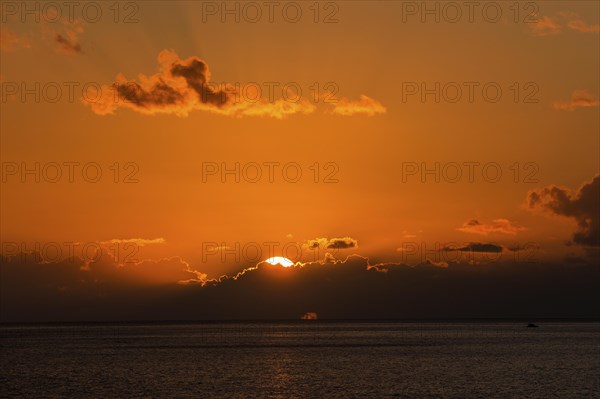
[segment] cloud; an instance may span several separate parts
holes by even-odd
[[[88,270],[81,270],[78,264],[66,262],[44,264],[0,258],[1,284],[0,316],[3,321],[102,320],[170,320],[269,319],[294,319],[311,312],[319,315],[319,319],[364,318],[464,317],[595,317],[600,299],[596,284],[597,268],[589,264],[576,263],[565,266],[550,264],[517,264],[509,262],[473,265],[449,262],[444,264],[425,262],[413,267],[396,263],[371,264],[368,258],[354,255],[342,260],[327,260],[288,267],[275,266],[262,262],[234,277],[226,277],[204,283],[206,277],[178,257],[119,267],[106,258],[92,264]],[[192,281],[183,285],[187,277]]]
[[[333,249],[341,249],[358,248],[358,241],[350,237],[345,237],[343,238],[334,238],[330,239],[328,244],[327,244],[326,248]]]
[[[596,175],[591,182],[585,182],[574,194],[570,189],[553,185],[548,186],[544,188],[530,191],[527,196],[527,208],[532,211],[542,211],[547,212],[553,215],[562,216],[574,219],[577,223],[578,228],[573,235],[573,242],[581,245],[593,247],[600,247],[600,208],[599,204],[600,192],[600,175]]]
[[[528,24],[532,30],[533,33],[538,36],[543,36],[556,35],[563,32],[563,24],[567,26],[570,29],[582,33],[596,33],[600,32],[600,24],[589,25],[583,21],[577,13],[569,12],[558,12],[556,16],[552,17],[546,16],[540,18],[534,23]]]
[[[176,256],[155,260],[149,259],[133,262],[119,263],[109,251],[99,251],[92,261],[85,261],[77,257],[66,258],[59,261],[47,261],[38,253],[33,252],[16,254],[12,256],[4,256],[1,261],[5,263],[4,271],[15,271],[19,268],[25,266],[36,272],[30,277],[36,281],[45,281],[44,284],[51,284],[61,282],[63,286],[98,284],[112,286],[132,286],[166,285],[186,283],[192,281],[202,283],[208,280],[206,274],[194,270],[186,261]]]
[[[6,51],[8,52],[13,51],[19,48],[32,48],[32,41],[30,37],[26,35],[20,35],[6,28],[2,28],[0,31],[0,51]]]
[[[116,81],[111,85],[103,85],[100,98],[92,100],[82,99],[83,103],[91,107],[92,111],[99,115],[113,114],[119,107],[127,108],[143,114],[172,114],[183,117],[188,116],[190,112],[197,110],[235,117],[267,117],[282,119],[298,114],[312,114],[318,108],[303,98],[287,99],[282,98],[268,100],[261,97],[254,99],[244,94],[251,85],[243,86],[225,83],[217,84],[211,81],[211,75],[208,63],[195,56],[182,60],[174,51],[164,50],[158,55],[159,71],[152,76],[139,75],[137,80],[126,79],[122,74],[117,75]],[[359,102],[353,103],[343,99],[341,103],[358,107],[356,112],[345,112],[346,116],[356,113],[370,114],[380,113],[381,104],[363,95]]]
[[[112,268],[112,263],[105,264],[97,262],[91,264],[89,272],[93,275],[99,275],[107,269],[112,273],[116,273],[114,276],[114,282],[126,284],[146,286],[153,285],[188,284],[192,283],[199,284],[204,284],[208,279],[206,274],[193,270],[188,263],[179,257],[172,257],[156,260],[144,260],[139,262],[127,264],[116,269]],[[98,271],[95,269],[102,269]]]
[[[549,16],[545,16],[540,18],[534,23],[528,24],[532,30],[534,34],[538,36],[542,36],[555,35],[561,33],[561,27],[555,18],[547,17]]]
[[[567,26],[571,29],[584,33],[595,33],[600,32],[600,25],[597,24],[593,25],[589,25],[587,24],[583,21],[579,19],[575,19],[577,20],[572,20],[567,23]]]
[[[554,109],[561,110],[573,111],[577,108],[582,107],[596,107],[600,105],[600,100],[596,97],[592,95],[589,91],[585,90],[575,90],[572,94],[570,100],[565,102],[555,102],[553,105]]]
[[[312,249],[322,248],[325,249],[341,249],[358,248],[358,241],[350,237],[344,237],[342,238],[330,238],[332,239],[324,238],[317,238],[313,240],[309,240],[305,245],[307,248]]]
[[[300,318],[303,320],[317,320],[318,316],[317,317],[317,313],[313,312],[307,312]]]
[[[56,33],[55,36],[55,40],[58,45],[60,49],[66,53],[71,54],[82,53],[81,45],[72,39],[64,36],[62,34]]]
[[[482,223],[475,219],[471,219],[458,228],[456,230],[468,233],[483,235],[487,235],[491,233],[499,233],[511,235],[516,235],[520,231],[526,230],[525,227],[516,225],[507,219],[496,219],[491,222],[493,223]]]
[[[333,114],[345,116],[350,116],[358,114],[362,115],[371,116],[378,114],[385,114],[387,110],[381,103],[365,95],[361,95],[359,101],[353,101],[343,98],[333,104],[334,109],[330,112]]]
[[[20,35],[7,28],[0,29],[0,50],[5,51],[13,51],[19,48],[33,48],[38,46],[40,41],[45,42],[49,42],[60,53],[71,55],[83,53],[82,47],[80,43],[80,37],[84,32],[84,25],[81,19],[70,20],[65,17],[57,17],[56,22],[51,23],[45,22],[44,17],[37,17],[43,20],[38,24],[39,30],[34,40],[33,33],[29,33]]]
[[[454,251],[467,252],[488,253],[499,253],[503,251],[503,247],[502,246],[490,243],[469,243],[463,246],[447,246],[441,249],[444,251]]]
[[[139,75],[138,81],[126,79],[123,75],[119,74],[114,84],[102,86],[101,100],[95,101],[82,101],[97,114],[102,115],[113,114],[118,107],[125,107],[141,113],[151,115],[159,113],[186,116],[193,110],[201,110],[234,117],[251,116],[265,116],[281,119],[297,113],[305,114],[312,113],[316,107],[301,99],[296,102],[286,101],[282,99],[272,102],[261,99],[249,101],[240,96],[240,89],[228,84],[214,84],[210,79],[211,73],[207,63],[195,56],[182,60],[174,51],[164,50],[158,55],[159,71],[150,77]]]
[[[157,244],[162,244],[166,242],[164,238],[160,237],[161,238],[149,239],[138,238],[122,239],[113,239],[106,241],[99,242],[102,244],[106,245],[110,244],[124,244],[129,243],[134,244],[141,247],[148,245]]]
[[[42,36],[50,41],[54,45],[57,52],[68,55],[75,55],[83,53],[80,36],[84,33],[84,21],[78,18],[71,20],[66,17],[60,17],[57,22],[51,23],[42,22],[40,25]]]

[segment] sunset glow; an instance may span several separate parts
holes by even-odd
[[[10,321],[162,319],[297,318],[309,311],[325,318],[403,317],[516,317],[523,312],[559,317],[596,315],[592,291],[586,291],[600,256],[600,156],[599,1],[497,2],[396,1],[292,2],[185,1],[31,2],[3,0],[0,9],[1,193],[0,318]],[[518,301],[504,301],[507,291]]]
[[[2,397],[13,398],[249,398],[599,398],[600,280],[600,0],[344,0],[102,0],[0,0],[0,376]]]
[[[294,262],[284,257],[276,256],[277,257],[272,257],[264,261],[272,265],[280,265],[284,267],[289,267],[295,264],[294,263]]]

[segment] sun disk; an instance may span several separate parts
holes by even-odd
[[[276,265],[278,264],[284,267],[289,267],[293,265],[295,263],[288,259],[289,258],[282,257],[276,256],[278,257],[272,257],[266,260],[266,262],[272,265]]]

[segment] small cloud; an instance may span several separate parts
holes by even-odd
[[[79,54],[83,53],[82,47],[80,43],[80,37],[84,32],[83,21],[79,19],[70,20],[67,18],[63,17],[56,23],[51,24],[43,23],[40,26],[42,37],[49,39],[56,45],[56,50],[61,53],[69,55]]]
[[[330,239],[328,245],[327,243],[327,248],[334,249],[340,249],[357,248],[358,246],[358,242],[354,239],[350,237],[345,237],[343,238],[334,238]]]
[[[385,114],[387,110],[381,103],[365,95],[361,95],[359,100],[353,101],[344,98],[333,104],[334,109],[330,112],[333,114],[344,116],[360,115],[373,116],[377,114]]]
[[[70,39],[60,34],[56,33],[55,36],[55,40],[61,50],[67,53],[73,54],[77,53],[81,53],[82,51],[80,44],[76,42],[74,42]]]
[[[417,234],[415,233],[409,232],[405,230],[403,230],[402,233],[404,238],[416,238],[417,236]]]
[[[328,240],[325,238],[316,238],[318,239],[309,240],[305,245],[307,248],[312,250],[320,248],[325,248],[327,244]]]
[[[526,230],[526,228],[522,226],[516,225],[507,219],[496,219],[491,222],[493,223],[482,223],[475,219],[471,219],[455,230],[468,233],[483,235],[487,235],[491,233],[499,233],[511,235],[516,235],[520,231]]]
[[[600,100],[596,97],[592,95],[589,91],[585,90],[577,90],[572,93],[570,100],[565,102],[556,102],[552,105],[555,109],[560,110],[574,111],[576,108],[595,107],[599,106]]]
[[[148,239],[139,238],[121,239],[113,239],[106,241],[100,243],[104,245],[113,244],[123,244],[130,243],[140,247],[147,246],[145,245],[163,244],[166,242],[164,238],[160,237],[162,238]]]
[[[444,251],[449,251],[449,252],[453,251],[468,252],[491,253],[499,253],[503,251],[503,247],[502,246],[490,243],[470,243],[463,246],[447,246],[441,249]]]
[[[313,312],[307,312],[300,318],[303,320],[317,320],[317,313]]]
[[[578,31],[582,33],[596,33],[600,32],[600,25],[596,24],[594,25],[590,25],[586,24],[583,20],[579,19],[575,19],[577,20],[572,20],[568,22],[567,26],[571,29]]]
[[[535,35],[542,36],[557,35],[563,31],[563,26],[559,21],[559,20],[570,29],[582,33],[596,33],[600,32],[600,25],[596,24],[590,25],[583,21],[577,13],[569,12],[558,12],[556,16],[552,17],[546,16],[539,18],[537,22],[529,25]]]
[[[543,16],[545,17],[540,18],[534,23],[528,24],[536,36],[542,36],[555,35],[561,33],[561,27],[556,20],[547,16]]]
[[[82,20],[76,19],[71,21],[64,17],[62,17],[55,23],[50,24],[42,21],[39,25],[39,32],[35,41],[44,40],[51,43],[56,46],[57,51],[66,54],[76,54],[83,53],[80,38],[84,31]],[[20,35],[3,27],[0,31],[0,50],[5,51],[12,51],[21,48],[32,48],[34,42],[32,33]]]
[[[304,245],[310,249],[324,248],[327,249],[341,249],[358,248],[358,241],[350,237],[344,237],[342,238],[330,238],[332,239],[324,238],[319,238],[312,240],[310,240]]]
[[[11,30],[2,28],[0,31],[0,51],[6,51],[8,52],[13,51],[19,48],[32,48],[32,41],[28,36],[24,35],[19,35]]]

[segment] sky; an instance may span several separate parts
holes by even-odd
[[[599,120],[600,5],[593,1],[479,2],[344,1],[340,2],[82,2],[77,5],[2,2],[0,48],[1,264],[1,321],[297,318],[315,312],[319,318],[412,317],[596,317],[599,301],[591,283],[599,278],[600,234]],[[292,262],[289,267],[264,261],[281,256]]]

